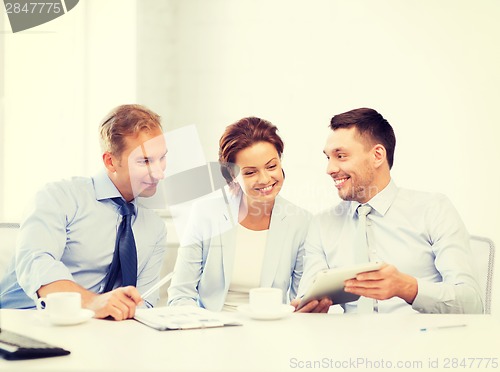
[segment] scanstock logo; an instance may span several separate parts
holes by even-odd
[[[4,0],[5,9],[8,16],[11,27],[14,33],[26,30],[48,22],[63,15],[71,10],[78,4],[79,0],[48,0],[39,2],[35,0]]]

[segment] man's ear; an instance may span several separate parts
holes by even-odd
[[[116,170],[116,160],[110,152],[104,152],[102,156],[103,162],[106,168],[109,172],[114,173]]]
[[[374,163],[374,167],[378,168],[386,162],[387,155],[386,150],[384,146],[380,144],[378,144],[373,147],[372,152],[373,150]]]

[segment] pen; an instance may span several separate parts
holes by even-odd
[[[162,279],[148,290],[143,294],[142,295],[141,297],[144,298],[148,296],[152,293],[157,289],[169,281],[170,281],[173,275],[173,272],[172,272],[168,274]]]
[[[453,328],[458,328],[468,326],[465,324],[457,324],[455,325],[450,325],[440,326],[425,328],[421,328],[420,331],[424,332],[432,330],[446,329]]]

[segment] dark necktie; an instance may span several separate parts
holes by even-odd
[[[131,221],[135,211],[133,203],[127,203],[123,198],[110,198],[114,203],[119,206],[119,213],[123,216],[122,221],[118,229],[113,259],[104,290],[106,292],[111,291],[120,273],[122,279],[121,286],[127,286],[129,285],[136,286],[137,278],[137,254],[135,242],[131,225]]]

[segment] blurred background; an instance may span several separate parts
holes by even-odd
[[[274,122],[285,142],[283,164],[287,177],[282,195],[314,213],[339,201],[331,180],[325,175],[326,159],[322,152],[332,115],[362,106],[377,109],[394,126],[397,140],[393,177],[398,186],[444,193],[452,200],[472,234],[490,237],[500,246],[499,212],[500,160],[498,106],[500,102],[500,2],[496,0],[465,1],[461,0],[308,0],[83,0],[66,15],[27,31],[12,34],[5,11],[0,19],[0,221],[20,221],[27,200],[46,182],[77,175],[92,175],[102,167],[97,130],[100,119],[115,105],[137,102],[161,114],[166,132],[194,125],[207,161],[217,160],[218,139],[226,126],[245,116],[256,115]],[[493,313],[498,313],[500,274],[497,261]]]

